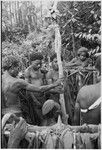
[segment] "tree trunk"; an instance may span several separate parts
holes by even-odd
[[[17,1],[17,19],[18,25],[20,21],[19,20],[19,1]]]
[[[11,2],[9,2],[9,4],[10,16],[11,28],[12,30],[12,17],[11,6]]]
[[[15,23],[18,24],[17,11],[17,2],[15,0]]]
[[[73,24],[71,20],[71,28],[72,40],[73,46],[72,44],[73,48],[73,53],[74,57],[73,55],[74,58],[76,56],[75,45],[74,35],[73,30]]]
[[[40,2],[41,4],[41,22],[43,28],[43,24],[42,13],[42,1]]]

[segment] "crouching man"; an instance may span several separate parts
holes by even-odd
[[[42,125],[45,126],[51,126],[57,123],[58,118],[58,114],[59,115],[63,114],[61,112],[60,105],[58,103],[51,99],[48,99],[43,105],[42,109],[42,113],[44,118]]]

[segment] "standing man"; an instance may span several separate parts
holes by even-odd
[[[42,80],[43,74],[41,72],[41,68],[43,56],[40,52],[32,52],[30,55],[30,61],[31,65],[25,70],[25,77],[26,81],[32,84],[34,84],[39,87],[39,86],[43,85]]]
[[[36,87],[40,87],[40,86],[44,85],[43,80],[44,75],[41,70],[42,64],[43,55],[39,52],[32,52],[30,55],[30,60],[31,64],[25,71],[25,79],[27,82],[32,84],[36,86]],[[43,104],[45,101],[44,93],[34,92],[33,93],[31,92],[29,93],[28,93],[30,97],[32,97],[36,102],[37,103],[39,104],[37,105],[43,105]]]
[[[58,68],[57,57],[56,52],[55,55],[54,53],[50,59],[52,63],[52,65],[51,63],[52,67],[49,72],[48,72],[46,76],[47,82],[48,84],[52,84],[56,82],[59,78],[59,73]],[[59,103],[59,94],[63,93],[64,91],[64,89],[62,89],[62,86],[58,86],[60,87],[52,89],[48,92],[46,92],[50,94],[49,97],[49,98],[54,100]],[[62,62],[63,60],[63,58],[61,57]]]

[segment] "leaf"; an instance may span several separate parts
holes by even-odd
[[[82,36],[82,31],[79,35],[79,38],[83,37]]]
[[[85,33],[81,36],[84,38],[86,38],[86,33]]]

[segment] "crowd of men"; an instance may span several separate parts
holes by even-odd
[[[54,125],[57,121],[59,113],[61,116],[62,114],[61,108],[59,102],[60,94],[64,93],[63,79],[59,79],[59,72],[58,68],[57,57],[55,53],[50,59],[51,63],[51,66],[49,70],[45,67],[45,64],[42,64],[43,56],[40,52],[36,52],[36,53],[32,52],[30,56],[31,65],[27,68],[26,69],[24,73],[24,79],[22,79],[18,76],[19,70],[19,63],[16,57],[14,56],[8,56],[4,59],[2,63],[3,65],[2,86],[2,117],[7,113],[13,113],[20,117],[24,118],[19,123],[19,128],[18,126],[15,132],[16,132],[16,138],[14,138],[14,132],[10,137],[8,143],[8,148],[17,147],[16,145],[18,145],[19,141],[17,137],[17,136],[21,138],[22,139],[26,132],[26,125],[25,121],[30,124],[43,126],[47,126]],[[62,57],[61,59],[64,66],[69,68],[73,67],[77,67],[81,68],[85,67],[92,66],[92,60],[89,58],[88,51],[85,47],[81,47],[78,51],[78,56],[69,62],[64,64],[63,59]],[[69,73],[73,73],[73,70]]]

